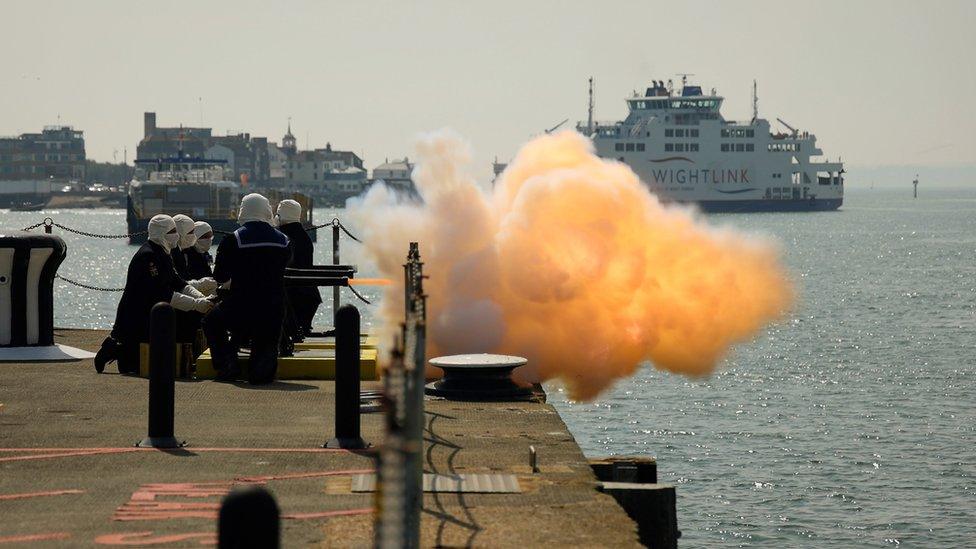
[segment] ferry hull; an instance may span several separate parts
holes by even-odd
[[[740,213],[763,212],[794,212],[831,211],[839,209],[843,201],[842,197],[834,199],[814,199],[780,200],[770,199],[725,201],[703,201],[695,203],[702,211],[712,213]]]
[[[129,244],[142,244],[147,240],[148,236],[146,233],[148,227],[149,219],[141,219],[136,217],[130,205],[127,209],[127,215],[126,217],[128,234],[133,235],[129,237]],[[214,243],[217,244],[221,240],[225,233],[231,233],[240,227],[236,219],[223,218],[215,219],[201,217],[193,220],[207,222],[214,231]],[[317,242],[317,231],[310,231],[309,236],[313,242]]]

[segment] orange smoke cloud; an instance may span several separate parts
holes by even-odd
[[[350,210],[381,273],[395,282],[386,289],[381,312],[386,331],[396,330],[403,317],[403,264],[409,241],[418,241],[428,280],[428,356],[459,353],[494,352],[524,356],[530,360],[522,375],[532,381],[561,378],[575,398],[590,399],[621,377],[632,375],[644,360],[671,372],[697,376],[711,373],[733,344],[749,339],[760,327],[783,314],[791,306],[793,290],[773,245],[761,239],[706,225],[686,209],[662,206],[626,165],[596,157],[589,140],[571,130],[536,138],[524,146],[488,194],[464,171],[470,159],[466,143],[447,131],[422,136],[418,146],[418,161],[413,176],[424,203],[403,202],[384,186],[375,186]]]

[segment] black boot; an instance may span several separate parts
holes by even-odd
[[[237,350],[232,348],[227,350],[211,348],[211,355],[214,367],[217,372],[215,380],[221,382],[234,381],[240,378],[241,374],[237,359]]]
[[[102,373],[104,370],[107,363],[114,361],[118,359],[119,347],[118,343],[112,337],[107,337],[102,343],[100,348],[94,358],[93,362],[97,373]]]

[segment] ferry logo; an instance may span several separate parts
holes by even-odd
[[[733,183],[751,183],[747,169],[651,169],[651,175],[655,183],[664,184],[686,184],[710,183],[714,184]]]

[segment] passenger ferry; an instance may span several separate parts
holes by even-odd
[[[626,102],[629,113],[624,121],[600,122],[593,120],[593,83],[591,78],[588,121],[578,123],[576,130],[593,140],[598,156],[625,162],[662,201],[697,204],[702,210],[710,212],[806,211],[836,210],[843,202],[843,163],[815,159],[823,155],[813,134],[800,131],[777,119],[787,131],[773,133],[767,120],[759,118],[754,82],[752,119],[744,122],[725,120],[720,111],[724,99],[713,89],[706,95],[700,86],[688,84],[686,74],[677,90],[670,81],[655,81],[641,94],[637,91]]]
[[[181,154],[168,158],[136,160],[136,174],[127,186],[127,223],[130,243],[145,243],[148,223],[153,216],[159,214],[174,215],[183,213],[198,221],[206,221],[215,231],[215,241],[219,241],[223,233],[230,233],[238,228],[237,217],[242,194],[249,191],[246,178],[239,183],[227,179],[226,160],[187,157]],[[303,226],[310,227],[312,223],[312,200],[303,194],[254,189],[268,197],[274,210],[281,199],[292,199],[298,201],[303,207]],[[310,235],[314,241],[317,235],[312,231]]]

